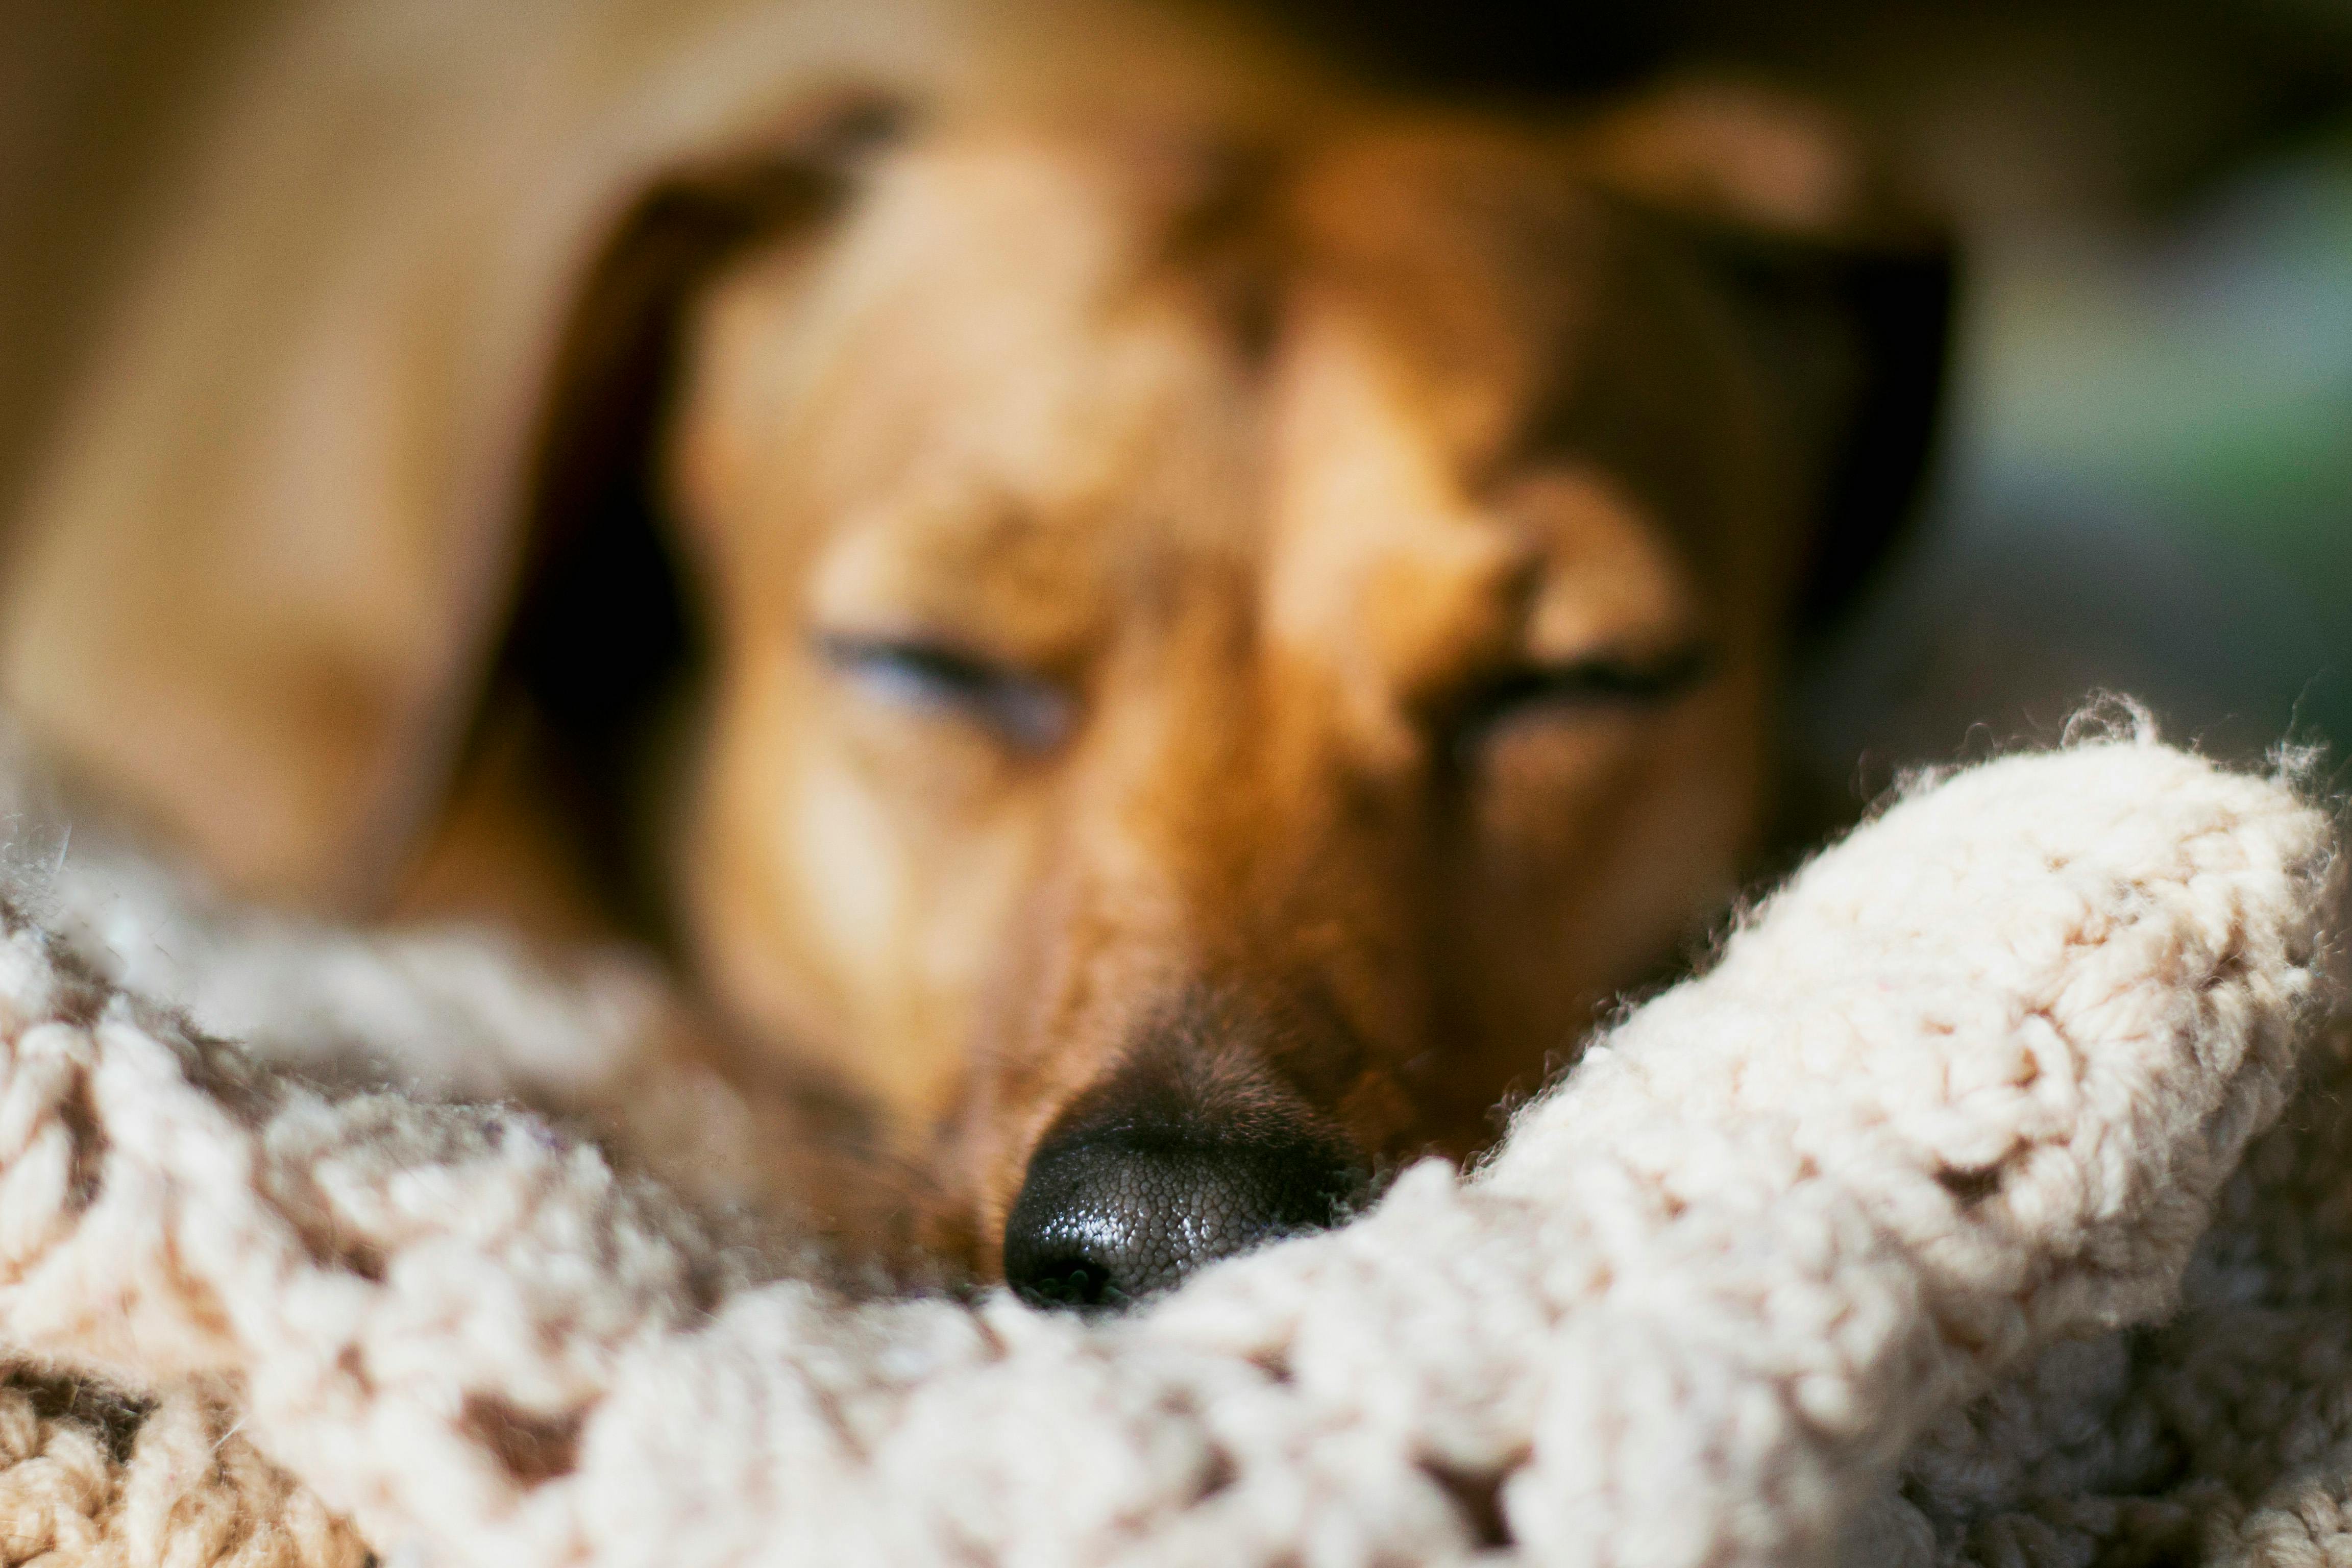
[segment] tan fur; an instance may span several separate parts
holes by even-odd
[[[1317,1037],[1284,1069],[1363,1149],[1396,1156],[1429,1142],[1463,1153],[1491,1133],[1486,1112],[1721,900],[1758,831],[1777,619],[1769,604],[1794,505],[1752,377],[1728,357],[1695,279],[1657,276],[1555,163],[1479,137],[1370,139],[1308,160],[1278,200],[1279,331],[1265,364],[1246,364],[1196,280],[1167,264],[1166,193],[1129,180],[1115,142],[998,131],[893,161],[818,258],[795,239],[738,270],[701,310],[674,458],[721,638],[702,795],[686,864],[698,943],[719,995],[884,1098],[907,1137],[961,1123],[983,1215],[1001,1215],[1042,1128],[1118,1063],[1142,1019],[1192,984],[1315,999]],[[812,652],[812,633],[906,636],[969,649],[1067,687],[1076,729],[1047,755],[1024,755],[961,718],[876,700]],[[1489,739],[1456,779],[1429,713],[1499,670],[1595,657],[1652,658],[1707,647],[1717,673],[1661,710],[1538,714]],[[1680,420],[1625,433],[1626,452],[1509,449],[1552,375],[1684,410]],[[1468,234],[1445,208],[1463,178],[1490,180],[1537,234]],[[1590,321],[1601,302],[1651,318],[1628,332]],[[1676,509],[1698,560],[1657,515]],[[1709,447],[1696,473],[1677,435]]]
[[[1672,953],[1734,885],[1765,824],[1774,695],[1843,414],[1791,393],[1676,221],[1838,240],[1872,222],[1853,162],[1816,126],[1740,96],[1662,102],[1550,131],[1371,107],[1305,86],[1279,114],[1239,110],[1206,93],[932,96],[915,131],[837,162],[680,278],[676,386],[653,434],[656,482],[711,643],[667,849],[691,970],[729,1033],[810,1066],[869,1108],[880,1148],[924,1174],[929,1241],[984,1268],[1037,1140],[1129,1067],[1160,1019],[1202,997],[1265,1022],[1202,1045],[1203,1070],[1374,1162],[1482,1146],[1497,1098],[1535,1082],[1604,1001]],[[446,764],[520,546],[488,498],[524,468],[514,426],[562,432],[511,391],[605,328],[592,315],[562,332],[507,323],[505,356],[404,448],[383,438],[419,374],[389,364],[349,382],[363,398],[247,430],[200,526],[90,513],[139,506],[121,478],[67,477],[16,584],[2,674],[15,701],[235,879],[297,897],[404,895],[405,910],[497,909],[553,932],[596,920],[563,836],[542,822],[529,720],[493,706],[456,782]],[[667,172],[796,144],[772,92],[697,110],[698,132],[623,160]],[[1026,704],[1008,727],[857,652],[913,647],[950,654]],[[1547,695],[1466,728],[1482,700],[1539,670],[1687,673],[1653,696]],[[344,353],[479,353],[462,337],[390,337],[355,297],[335,304]],[[285,460],[307,421],[372,456]],[[470,451],[454,422],[491,411],[506,433]],[[532,144],[549,145],[593,117],[541,116]],[[437,829],[405,802],[447,795]],[[275,513],[268,487],[291,482],[303,503]],[[490,311],[499,289],[436,297]]]

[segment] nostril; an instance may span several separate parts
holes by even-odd
[[[1118,1308],[1175,1284],[1200,1266],[1284,1234],[1332,1225],[1360,1184],[1349,1164],[1322,1142],[1303,1139],[1265,1143],[1238,1143],[1128,1131],[1101,1134],[1039,1150],[1006,1222],[1003,1258],[1007,1283],[1034,1304],[1056,1307]]]
[[[1078,1256],[1040,1258],[1024,1268],[1015,1285],[1020,1293],[1034,1304],[1049,1307],[1087,1308],[1122,1305],[1127,1298],[1113,1286],[1109,1270],[1100,1263]]]

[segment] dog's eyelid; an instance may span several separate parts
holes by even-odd
[[[1689,643],[1658,653],[1597,651],[1565,659],[1546,660],[1493,672],[1464,691],[1444,716],[1444,726],[1457,753],[1468,752],[1505,721],[1542,710],[1570,715],[1664,708],[1704,682],[1717,667],[1717,650],[1706,643]]]
[[[819,632],[812,642],[822,663],[856,682],[866,693],[898,706],[955,714],[973,721],[1024,753],[1048,752],[1066,738],[1076,718],[1077,697],[1067,683],[1045,673],[1024,668],[948,641],[921,637]]]

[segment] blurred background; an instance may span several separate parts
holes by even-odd
[[[1840,787],[1874,788],[1903,762],[1951,757],[2019,734],[2048,734],[2084,690],[2105,685],[2146,696],[2181,734],[2229,753],[2258,752],[2284,733],[2352,743],[2352,0],[1995,0],[1961,5],[1909,0],[1651,0],[1641,6],[1368,0],[1259,0],[1276,21],[1367,71],[1425,89],[1537,102],[1607,89],[1665,69],[1725,66],[1819,93],[1870,124],[1955,220],[1965,239],[1967,291],[1950,421],[1923,527],[1867,606],[1808,673],[1794,728],[1802,756]],[[0,380],[0,495],[15,486],[104,289],[133,254],[184,124],[238,44],[285,7],[275,0],[0,0],[0,341],[19,372]]]

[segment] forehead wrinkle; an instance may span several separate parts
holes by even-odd
[[[1292,205],[1304,257],[1318,288],[1345,300],[1390,347],[1401,372],[1416,382],[1424,414],[1458,461],[1473,468],[1490,467],[1507,448],[1531,407],[1551,395],[1559,377],[1573,374],[1596,323],[1607,246],[1604,210],[1578,183],[1567,158],[1522,136],[1460,129],[1434,134],[1375,134],[1334,151],[1303,181]]]
[[[1572,148],[1473,129],[1422,137],[1377,138],[1331,162],[1324,187],[1303,204],[1317,245],[1318,287],[1339,295],[1373,324],[1468,497],[1478,506],[1507,507],[1507,489],[1530,473],[1599,468],[1633,498],[1705,591],[1720,591],[1744,542],[1739,506],[1770,491],[1747,458],[1741,328],[1681,245],[1591,186]]]
[[[982,580],[1038,576],[1031,563],[1057,554],[1076,558],[1136,546],[1138,533],[1237,538],[1249,488],[1234,461],[1247,447],[1245,389],[1219,338],[1169,279],[1108,268],[1084,289],[991,267],[984,289],[922,269],[869,298],[863,320],[834,330],[825,374],[809,383],[809,409],[792,445],[808,457],[810,498],[821,515],[859,517],[861,528],[905,533],[910,563],[953,594]],[[1100,582],[1100,571],[1054,572],[1072,593]],[[960,325],[975,315],[987,324],[976,334]]]
[[[1644,504],[1654,524],[1675,539],[1702,574],[1713,571],[1740,497],[1765,492],[1734,449],[1744,437],[1748,366],[1742,361],[1743,326],[1685,249],[1636,224],[1616,220],[1600,233],[1594,287],[1605,292],[1612,308],[1595,314],[1525,414],[1505,457],[1520,464],[1591,463],[1605,468]]]
[[[1292,248],[1284,203],[1291,165],[1283,150],[1263,141],[1198,142],[1189,150],[1187,187],[1160,224],[1149,265],[1151,274],[1181,292],[1240,367],[1254,376],[1265,371],[1278,337],[1286,262]]]
[[[777,332],[766,404],[776,412],[777,433],[833,475],[832,486],[856,490],[906,468],[923,451],[947,447],[990,447],[1019,461],[1014,437],[1050,437],[1056,420],[1102,403],[1098,388],[1079,386],[1090,371],[1088,350],[1136,284],[1148,245],[1142,218],[1085,145],[998,129],[946,132],[882,163],[797,291],[789,331]],[[1067,472],[1066,454],[1029,454],[1021,465],[1040,473]]]
[[[1524,627],[1533,551],[1525,536],[1468,492],[1412,377],[1372,321],[1328,296],[1299,319],[1280,374],[1273,552],[1265,588],[1273,637],[1291,665],[1318,668],[1339,722],[1373,755],[1410,745],[1412,708],[1444,684],[1511,644]]]

